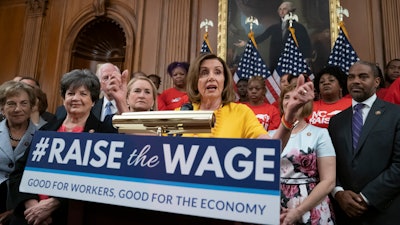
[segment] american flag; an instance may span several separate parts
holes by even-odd
[[[240,79],[244,78],[248,79],[254,76],[262,76],[265,80],[265,82],[267,89],[266,97],[269,103],[273,104],[272,103],[278,100],[279,96],[279,86],[272,77],[268,67],[263,60],[251,39],[249,39],[248,43],[247,43],[243,54],[239,62],[237,70],[234,76],[235,83]]]
[[[297,76],[301,74],[308,74],[309,79],[313,80],[314,76],[308,66],[302,54],[295,43],[291,32],[285,44],[284,50],[281,54],[276,68],[273,73],[273,77],[278,84],[280,81],[280,77],[285,74],[292,74],[293,76]],[[280,90],[279,93],[280,95]]]
[[[201,51],[199,52],[204,53],[211,53],[211,51],[206,41],[204,40],[201,47]]]
[[[206,32],[203,36],[203,41],[200,52],[203,53],[211,53],[213,52],[208,40],[208,32]]]
[[[359,58],[357,54],[350,43],[344,31],[343,30],[344,26],[345,25],[341,24],[338,37],[335,42],[334,46],[329,57],[328,62],[329,65],[339,66],[342,70],[344,72],[347,74],[350,67],[357,61],[359,61]]]

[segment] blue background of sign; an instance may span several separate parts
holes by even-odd
[[[120,177],[120,179],[127,179],[131,178],[138,179],[142,182],[154,183],[163,181],[184,183],[188,185],[206,185],[232,187],[251,189],[270,190],[279,190],[280,140],[274,140],[245,139],[201,138],[169,137],[143,136],[119,134],[85,133],[68,133],[48,131],[37,131],[34,136],[27,166],[34,170],[47,169],[63,171],[67,173],[72,173],[76,172],[75,175],[80,173],[91,174],[95,177],[100,176]],[[105,166],[98,168],[90,166],[78,166],[74,160],[70,160],[68,164],[48,163],[49,149],[39,162],[32,161],[32,152],[42,137],[54,138],[62,138],[67,143],[64,151],[60,154],[64,157],[74,139],[80,139],[82,155],[85,148],[86,140],[93,140],[93,143],[101,140],[112,141],[120,141],[125,143],[122,153],[122,158],[117,161],[121,163],[121,169],[110,169]],[[243,146],[249,149],[253,153],[247,158],[240,156],[235,157],[233,165],[237,164],[238,160],[255,161],[256,156],[255,151],[256,148],[274,148],[276,152],[274,156],[265,156],[265,160],[269,160],[274,161],[275,169],[264,169],[264,172],[274,174],[275,178],[273,182],[261,181],[256,181],[254,172],[255,168],[253,168],[253,173],[245,179],[239,180],[234,179],[229,176],[224,169],[224,159],[227,152],[231,149],[238,146]],[[163,144],[169,144],[171,147],[171,153],[173,156],[178,145],[184,145],[184,149],[186,158],[192,145],[200,145],[199,149],[191,171],[189,175],[181,175],[179,163],[174,174],[168,174],[165,167],[163,149]],[[207,171],[201,176],[195,176],[194,174],[201,160],[204,153],[208,146],[215,146],[222,168],[224,174],[224,178],[217,178],[214,172]],[[130,155],[136,148],[139,153],[146,145],[151,145],[151,149],[147,152],[146,159],[156,155],[159,157],[159,164],[153,168],[129,165],[127,165],[127,161]],[[90,158],[97,157],[92,150]],[[103,149],[106,155],[108,155],[108,149]],[[52,142],[51,140],[48,145],[51,146]],[[236,166],[237,171],[241,169]]]

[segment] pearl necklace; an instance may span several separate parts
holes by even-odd
[[[9,138],[13,141],[17,142],[21,141],[21,140],[23,136],[19,138],[16,138],[12,136],[10,128],[7,126],[9,134]]]
[[[18,139],[19,138],[14,138],[11,134],[11,132],[9,132],[9,138],[13,141],[17,142],[21,141],[22,137]]]

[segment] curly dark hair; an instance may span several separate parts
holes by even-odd
[[[320,80],[323,74],[329,74],[333,76],[338,80],[339,84],[342,89],[342,96],[344,96],[348,94],[347,85],[347,76],[346,74],[340,67],[336,66],[327,66],[321,70],[317,73],[315,78],[314,81],[314,87],[318,93],[320,92],[319,85]]]
[[[169,64],[167,68],[167,71],[170,76],[172,76],[173,70],[178,67],[179,67],[183,68],[186,72],[187,73],[189,69],[190,64],[186,62],[173,62]]]
[[[60,82],[61,84],[61,88],[60,93],[62,98],[65,99],[65,95],[67,91],[67,90],[72,89],[78,88],[82,86],[86,87],[90,92],[92,101],[95,102],[99,99],[100,91],[100,83],[98,78],[94,73],[87,69],[75,69],[63,75]]]

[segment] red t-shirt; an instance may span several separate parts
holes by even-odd
[[[190,101],[189,100],[189,99],[186,92],[182,92],[178,90],[175,88],[171,88],[164,91],[159,95],[158,96],[158,110],[173,110],[180,107],[184,104]]]
[[[381,99],[384,99],[386,94],[387,94],[387,92],[389,88],[379,88],[376,93],[377,97]]]
[[[280,114],[278,109],[274,106],[268,103],[264,103],[261,105],[256,106],[250,105],[247,101],[246,103],[242,103],[248,106],[256,115],[256,116],[260,123],[264,126],[265,130],[273,130],[278,128],[280,124]]]
[[[390,86],[387,91],[385,96],[384,96],[383,100],[396,104],[400,104],[400,78],[397,78]]]
[[[347,108],[351,106],[352,103],[352,99],[348,97],[344,97],[334,103],[327,103],[322,100],[314,101],[313,106],[313,111],[310,117],[308,117],[309,123],[318,127],[325,128],[327,128],[329,124],[330,118],[335,115]]]

